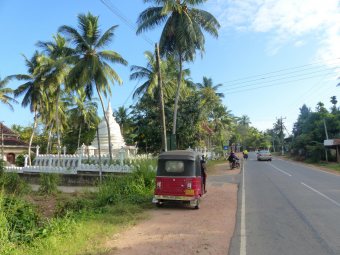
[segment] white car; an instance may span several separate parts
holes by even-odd
[[[272,161],[272,156],[269,150],[261,150],[257,152],[257,160],[260,161],[266,160],[268,161]]]

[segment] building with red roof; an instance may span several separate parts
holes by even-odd
[[[0,122],[0,159],[3,158],[3,160],[9,164],[15,164],[16,157],[21,154],[27,154],[29,145],[21,140],[20,141],[19,135],[6,126]]]

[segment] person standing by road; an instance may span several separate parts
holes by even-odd
[[[201,164],[201,174],[202,178],[203,188],[204,193],[206,193],[207,192],[206,187],[207,170],[206,165],[205,157],[206,156],[202,155]]]

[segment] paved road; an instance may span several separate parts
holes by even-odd
[[[248,161],[244,163],[243,180],[239,194],[239,208],[246,208],[238,211],[238,218],[237,231],[234,236],[230,251],[231,255],[307,255],[340,255],[340,176],[317,170],[296,163],[273,158],[273,162],[259,162],[255,160],[255,154],[250,154]]]

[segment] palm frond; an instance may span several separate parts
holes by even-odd
[[[114,25],[116,26],[113,26],[106,31],[101,37],[98,41],[95,46],[95,48],[101,48],[105,46],[110,42],[111,42],[114,36],[114,31],[118,26],[119,25]]]
[[[141,13],[137,21],[138,27],[136,33],[137,34],[139,34],[147,30],[153,29],[154,28],[165,21],[167,18],[167,16],[162,14],[163,7],[150,7]]]

